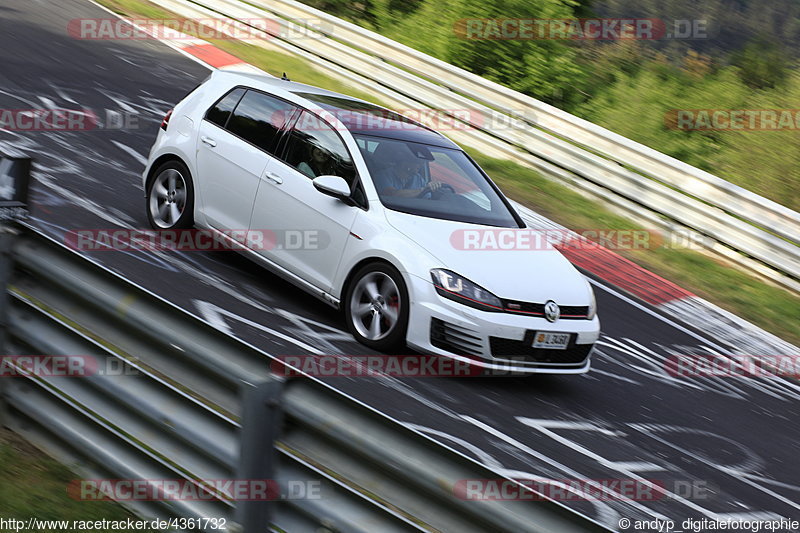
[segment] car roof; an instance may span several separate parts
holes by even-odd
[[[357,134],[423,143],[442,147],[459,149],[457,145],[440,133],[416,121],[388,109],[366,101],[332,91],[309,85],[285,80],[267,75],[261,75],[253,73],[227,71],[226,74],[248,79],[255,88],[261,87],[266,90],[275,89],[288,92],[297,98],[304,100],[304,105],[310,108],[319,107],[331,113],[353,134]]]

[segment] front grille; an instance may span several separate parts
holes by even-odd
[[[545,304],[502,299],[502,304],[505,312],[516,314],[521,314],[533,316],[544,316],[544,310]],[[589,311],[588,306],[559,306],[562,319],[586,319]]]
[[[431,318],[430,337],[431,344],[436,347],[453,353],[459,355],[467,355],[480,356],[482,353],[482,340],[476,333],[471,330],[445,322],[436,318]]]
[[[517,358],[525,362],[531,362],[557,364],[574,364],[583,362],[588,356],[592,348],[592,344],[575,344],[577,334],[572,334],[567,348],[563,350],[533,348],[533,343],[535,331],[529,330],[522,341],[498,337],[489,337],[490,347],[492,356],[499,359]]]

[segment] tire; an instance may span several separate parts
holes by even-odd
[[[352,278],[348,286],[343,303],[343,311],[348,330],[359,342],[371,348],[382,351],[389,351],[404,348],[409,316],[410,302],[406,285],[400,273],[393,267],[384,263],[371,263],[359,269]],[[370,283],[376,284],[370,289]]]
[[[181,161],[173,160],[164,163],[157,168],[148,184],[146,194],[146,209],[148,220],[152,228],[158,230],[191,228],[193,224],[194,192],[192,180],[189,170]]]

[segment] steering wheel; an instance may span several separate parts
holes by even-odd
[[[444,194],[456,194],[455,189],[451,185],[443,183],[434,193],[427,185],[424,189],[423,188],[417,196],[417,198],[424,198],[429,197],[436,200],[440,199]]]

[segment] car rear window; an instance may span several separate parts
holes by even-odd
[[[206,119],[215,124],[223,128],[225,127],[232,111],[245,93],[245,89],[241,88],[235,88],[218,101],[215,105],[210,108],[206,114]]]
[[[273,154],[278,138],[278,134],[295,111],[296,106],[283,100],[252,90],[248,90],[235,108],[227,124],[227,130],[243,139],[268,152]]]

